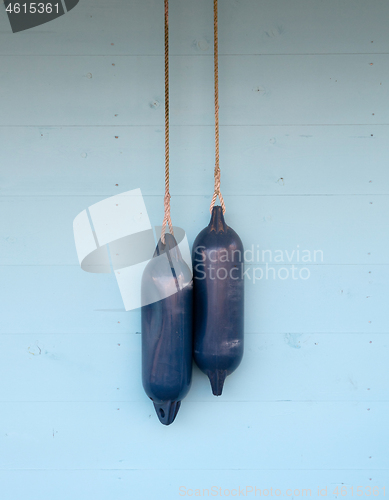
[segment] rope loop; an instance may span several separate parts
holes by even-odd
[[[169,34],[168,11],[169,7],[168,0],[164,0],[164,25],[165,57],[164,61],[165,65],[165,185],[164,208],[164,217],[162,225],[161,238],[162,243],[165,244],[165,238],[166,224],[168,224],[170,232],[173,236],[174,233],[170,213],[170,197],[171,199],[169,188]]]
[[[217,198],[218,196],[222,207],[223,215],[226,211],[223,197],[222,196],[220,188],[220,179],[221,173],[220,169],[219,148],[219,98],[218,65],[218,0],[214,0],[213,4],[214,8],[214,91],[215,113],[215,159],[214,182],[214,192],[210,207],[211,214]]]

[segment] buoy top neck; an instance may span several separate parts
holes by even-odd
[[[172,259],[177,260],[183,260],[176,240],[174,236],[169,233],[165,233],[165,244],[162,243],[161,239],[159,239],[157,246],[154,253],[154,258],[164,253],[168,253]]]
[[[222,208],[221,206],[214,206],[212,210],[211,219],[208,227],[209,227],[210,231],[214,231],[217,233],[222,232],[226,232],[228,228],[227,224],[225,222],[223,213]]]

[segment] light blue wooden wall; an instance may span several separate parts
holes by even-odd
[[[163,0],[84,0],[65,17],[26,32],[12,34],[4,11],[0,12],[0,204],[1,341],[0,358],[0,488],[2,500],[73,500],[181,499],[179,488],[274,488],[297,499],[308,488],[316,498],[318,486],[335,498],[334,488],[347,485],[347,499],[356,487],[388,486],[388,361],[389,57],[389,2],[382,0],[220,0],[220,99],[222,189],[227,206],[227,222],[240,233],[246,248],[323,251],[323,261],[309,263],[310,279],[246,281],[246,352],[239,370],[227,380],[223,397],[213,398],[206,377],[195,368],[192,389],[172,427],[161,426],[140,383],[140,312],[125,312],[114,276],[87,274],[79,268],[72,232],[73,218],[85,208],[109,196],[141,187],[153,226],[162,223],[163,195]],[[213,179],[213,117],[212,0],[171,0],[171,183],[173,223],[187,230],[190,244],[208,221]]]

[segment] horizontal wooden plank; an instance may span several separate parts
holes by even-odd
[[[290,333],[294,334],[322,332],[365,332],[388,333],[387,313],[389,266],[318,266],[306,266],[310,271],[309,279],[292,279],[292,270],[288,279],[279,279],[277,267],[275,280],[272,271],[254,283],[252,271],[250,280],[246,275],[245,316],[245,331],[252,333]],[[0,270],[1,280],[0,298],[4,312],[0,317],[0,331],[4,333],[123,333],[140,331],[140,310],[126,312],[113,274],[96,274],[86,273],[77,266],[1,266]]]
[[[357,491],[367,495],[379,492],[378,498],[384,498],[388,470],[369,469],[358,470],[306,470],[214,470],[121,470],[41,470],[5,471],[0,472],[0,477],[4,494],[8,494],[14,500],[38,500],[54,498],[60,500],[93,498],[95,500],[121,500],[127,497],[130,490],[133,497],[142,500],[157,498],[161,500],[170,500],[194,496],[199,489],[201,497],[208,497],[237,496],[248,498],[256,498],[260,496],[270,496],[270,487],[273,495],[287,496],[318,497],[318,488],[322,494],[329,498],[338,498],[341,491],[347,496],[356,495]],[[361,489],[357,490],[358,485],[364,485]]]
[[[360,124],[389,124],[389,104],[385,83],[388,77],[388,55],[302,56],[225,56],[220,61],[219,75],[220,87],[220,121],[221,125]],[[0,60],[3,77],[0,97],[3,103],[0,125],[53,125],[164,125],[163,97],[164,93],[163,58],[142,56],[130,57],[106,56],[102,57],[42,56],[33,57],[23,56],[15,58],[3,56]],[[193,57],[178,56],[171,61],[170,80],[171,125],[210,125],[214,123],[213,84],[213,59],[209,57]]]
[[[252,332],[290,332],[294,333],[367,331],[386,332],[385,305],[387,298],[385,281],[388,271],[387,260],[384,243],[385,237],[387,196],[315,197],[226,197],[228,210],[227,222],[240,233],[246,249],[255,251],[246,255],[248,262],[246,278],[246,330]],[[98,201],[99,197],[60,197],[56,196],[28,197],[1,197],[2,212],[9,215],[2,219],[2,281],[5,285],[1,291],[7,314],[0,318],[1,332],[35,333],[96,331],[101,333],[139,330],[137,312],[122,315],[123,304],[113,276],[84,273],[79,267],[74,245],[72,222],[75,216],[85,208]],[[185,228],[191,245],[198,231],[208,223],[208,200],[202,197],[183,197],[173,200],[173,218],[180,226],[184,212],[191,215]],[[159,223],[163,197],[146,196],[146,203],[152,223]],[[27,307],[36,312],[30,317],[18,314],[20,307]],[[293,279],[292,264],[297,266],[297,279]],[[311,262],[303,262],[302,255],[310,257]],[[282,314],[279,305],[280,297],[283,301]],[[273,261],[281,255],[284,261]],[[258,214],[254,221],[251,214]],[[297,249],[301,256],[297,261]]]
[[[227,379],[220,402],[330,401],[357,401],[371,402],[387,400],[389,377],[385,369],[388,352],[388,334],[287,334],[246,335],[244,358],[238,370]],[[145,400],[141,379],[141,334],[103,334],[89,333],[85,334],[43,334],[1,335],[3,349],[0,353],[0,389],[1,401],[81,402],[90,401],[124,402]],[[192,388],[184,402],[199,402],[216,403],[207,378],[195,367],[193,374]]]
[[[389,8],[386,2],[356,0],[352,3],[329,0],[325,2],[304,0],[277,0],[277,10],[271,0],[258,1],[254,0],[224,0],[219,7],[220,53],[236,54],[259,53],[265,54],[296,53],[356,53],[387,52],[386,33]],[[163,6],[156,0],[111,0],[109,4],[100,0],[83,0],[68,14],[46,25],[13,35],[5,13],[0,18],[1,54],[9,55],[32,54],[76,55],[147,54],[163,54]],[[170,3],[170,39],[172,54],[205,55],[212,53],[213,26],[212,19],[212,2],[205,0],[177,0]]]
[[[221,140],[222,195],[369,194],[389,194],[389,171],[387,167],[387,145],[389,141],[389,126],[362,125],[358,126],[317,126],[221,127]],[[22,127],[16,128],[0,127],[3,161],[1,176],[1,194],[47,195],[82,194],[100,195],[116,194],[118,189],[129,184],[142,187],[143,194],[161,194],[163,189],[164,136],[162,127]],[[183,194],[210,195],[213,187],[214,127],[188,127],[172,127],[170,134],[171,196]]]
[[[1,403],[2,424],[0,468],[73,469],[106,468],[123,469],[183,469],[196,468],[204,470],[216,468],[229,469],[286,469],[290,468],[313,469],[367,469],[377,463],[380,469],[388,468],[388,436],[380,432],[388,417],[389,403],[296,403],[290,402],[268,403],[222,403],[220,399],[213,403],[183,403],[176,421],[171,427],[163,428],[159,422],[150,401],[129,403]],[[233,442],[227,438],[233,432]],[[369,457],[375,457],[374,463]]]
[[[280,264],[348,264],[357,265],[389,264],[385,246],[388,222],[386,214],[389,209],[389,196],[374,195],[348,196],[225,196],[227,209],[226,222],[239,233],[246,250],[246,262],[253,265]],[[0,211],[8,215],[0,220],[1,233],[5,235],[0,241],[1,265],[78,265],[73,233],[73,220],[83,210],[109,196],[105,196],[0,196]],[[173,223],[185,229],[191,246],[198,232],[209,223],[209,207],[212,192],[210,188],[207,196],[180,195],[171,199]],[[161,196],[144,196],[146,207],[152,225],[160,225],[163,214],[163,199],[161,191]],[[128,179],[126,184],[115,187],[117,194],[143,186],[130,183]]]

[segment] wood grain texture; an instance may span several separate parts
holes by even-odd
[[[210,392],[208,379],[196,368],[191,390],[184,402],[201,402],[207,406],[229,402],[347,402],[378,402],[387,401],[388,374],[370,368],[374,364],[383,365],[388,355],[387,334],[367,333],[326,333],[282,333],[246,334],[244,360],[234,376],[229,377],[221,399],[216,400]],[[10,334],[1,336],[3,348],[0,354],[0,393],[2,402],[110,402],[143,402],[148,400],[142,389],[140,360],[141,336],[140,332],[117,333],[106,334],[90,333],[62,334],[50,333]],[[21,384],[20,365],[25,367]],[[363,364],[360,358],[360,351],[364,351]]]
[[[346,126],[247,126],[221,127],[221,158],[223,195],[302,195],[389,194],[389,171],[387,167],[387,145],[389,141],[389,125],[350,125]],[[143,195],[160,195],[163,191],[163,165],[164,143],[162,126],[118,127],[20,127],[16,128],[0,126],[0,137],[3,153],[8,160],[2,164],[0,195],[101,195],[102,198],[132,187],[141,187]],[[211,195],[213,175],[214,139],[212,126],[172,127],[170,137],[170,159],[172,172],[171,185],[172,195]]]
[[[219,7],[220,54],[323,54],[388,53],[387,36],[387,19],[389,15],[389,6],[384,0],[355,0],[351,2],[344,0],[329,0],[325,2],[305,0],[277,0],[276,4],[271,0],[224,0]],[[108,4],[102,0],[85,1],[78,4],[77,9],[49,24],[13,36],[5,15],[0,17],[0,33],[2,40],[0,51],[2,55],[139,55],[163,55],[163,25],[160,21],[163,16],[163,5],[157,0],[129,1],[123,0],[111,0]],[[212,4],[206,0],[170,0],[171,55],[212,56],[213,30]]]
[[[277,266],[274,267],[276,276],[270,271],[266,280],[266,268],[263,280],[246,279],[245,330],[250,333],[260,333],[367,332],[387,333],[388,329],[386,312],[387,292],[386,284],[389,272],[389,266],[370,266],[338,265],[320,266],[307,266],[311,274],[308,280],[279,279]],[[138,310],[126,312],[113,274],[86,274],[77,266],[39,266],[4,266],[0,268],[2,287],[1,298],[6,314],[0,316],[0,330],[5,333],[123,333],[140,331],[140,315]]]
[[[383,495],[383,485],[387,484],[387,471],[373,468],[353,470],[303,470],[296,467],[292,469],[260,470],[220,470],[216,469],[200,470],[169,470],[168,475],[166,470],[135,469],[93,470],[9,470],[0,473],[1,482],[7,490],[12,489],[14,500],[23,500],[27,497],[32,500],[54,497],[59,500],[66,500],[70,497],[77,499],[90,498],[97,500],[104,500],[108,497],[114,500],[121,500],[130,494],[141,500],[149,500],[150,497],[182,498],[180,492],[194,495],[197,489],[203,495],[203,490],[215,488],[216,494],[221,487],[227,497],[229,489],[233,495],[239,488],[246,494],[246,486],[250,492],[250,487],[257,488],[257,497],[261,491],[273,489],[273,496],[277,488],[284,496],[298,494],[312,497],[317,495],[318,487],[324,493],[327,486],[327,496],[332,497],[346,485],[348,494],[351,494],[351,485],[354,485],[354,493],[357,485],[364,484],[363,492],[368,492],[368,487],[379,486]],[[252,492],[251,497],[256,498]],[[153,481],[148,480],[153,476]]]
[[[251,265],[295,263],[301,265],[309,264],[328,265],[372,265],[389,264],[387,251],[384,245],[388,223],[386,213],[389,208],[389,195],[297,196],[264,196],[226,195],[226,221],[233,228],[238,231],[246,250],[246,263]],[[28,196],[0,196],[1,212],[8,215],[1,222],[3,236],[0,246],[2,254],[2,265],[53,265],[58,266],[78,265],[73,236],[73,219],[84,209],[104,199],[105,195],[95,196]],[[212,192],[207,195],[192,196],[185,194],[176,196],[172,202],[173,223],[185,230],[191,244],[200,229],[209,223],[209,205]],[[160,196],[144,196],[148,214],[152,225],[161,225],[162,192]],[[118,194],[141,186],[130,184],[116,187],[112,182],[112,187]],[[225,183],[234,183],[234,172],[225,172]],[[77,269],[82,280],[87,277]]]
[[[24,403],[1,403],[3,433],[0,438],[3,455],[0,464],[2,468],[43,469],[160,469],[236,469],[363,469],[372,467],[370,456],[374,456],[377,469],[387,469],[389,465],[387,452],[388,438],[385,434],[380,441],[375,439],[377,427],[388,413],[389,402],[324,402],[287,402],[269,403],[265,402],[211,403],[186,402],[180,410],[180,417],[170,431],[155,425],[154,410],[146,396],[144,402]]]
[[[389,101],[385,78],[387,74],[389,55],[277,56],[258,55],[226,56],[221,59],[219,67],[220,89],[220,125],[234,125],[383,124],[389,124]],[[161,56],[112,57],[36,56],[5,57],[0,57],[3,76],[3,84],[0,95],[3,100],[3,112],[0,118],[0,125],[68,126],[73,125],[163,125],[163,60]],[[170,64],[170,117],[172,125],[213,125],[213,58],[177,56]],[[20,72],[31,75],[27,82],[19,76]]]

